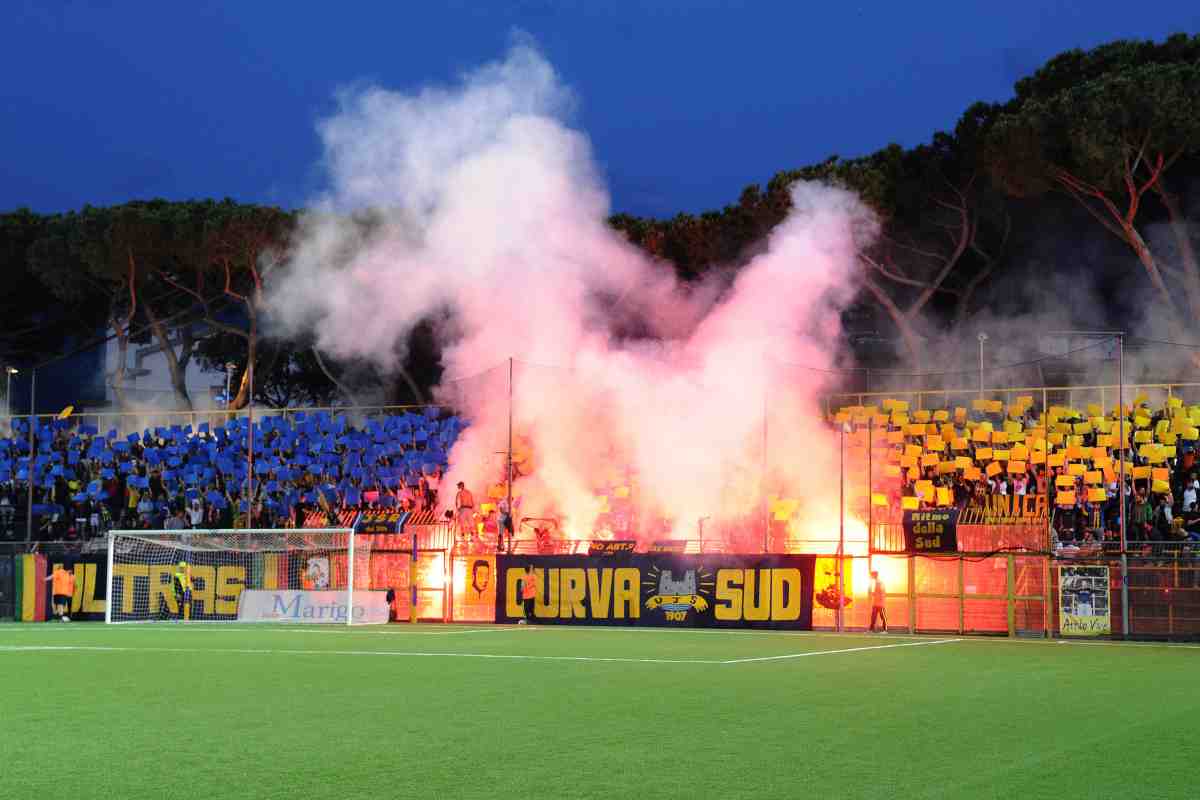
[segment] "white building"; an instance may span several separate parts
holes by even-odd
[[[168,410],[176,409],[178,405],[172,383],[168,360],[157,340],[153,339],[143,344],[129,343],[126,352],[125,374],[123,384],[127,403],[132,406]],[[187,365],[185,383],[194,410],[213,410],[223,408],[227,377],[225,371],[207,371],[203,369],[197,356],[193,354]],[[120,365],[120,347],[114,336],[107,342],[104,363],[106,404],[113,409],[119,405],[112,383]],[[239,372],[229,376],[234,394],[241,376]],[[172,344],[178,349],[177,333],[173,332]]]

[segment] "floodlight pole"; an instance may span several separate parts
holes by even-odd
[[[510,355],[508,366],[508,422],[506,468],[506,499],[509,522],[514,532],[510,541],[509,549],[515,548],[515,534],[516,526],[512,495],[513,469],[513,399],[514,395],[513,378],[513,359]],[[498,522],[498,529],[497,552],[499,552],[504,538],[503,523],[502,517]]]
[[[839,534],[838,557],[838,603],[837,630],[840,632],[844,631],[844,616],[845,600],[844,593],[845,583],[844,579],[845,541],[845,437],[847,430],[847,423],[842,423],[840,427],[840,435],[839,494]]]
[[[6,398],[6,415],[8,423],[11,427],[12,410],[11,399],[11,392],[12,376],[20,371],[8,365],[6,368],[7,377]]]
[[[236,364],[232,362],[228,362],[225,366],[226,377],[225,380],[225,388],[224,403],[225,409],[228,413],[232,402],[231,391],[231,377],[232,371],[236,368]]]
[[[1125,453],[1125,417],[1123,405],[1125,376],[1124,367],[1124,332],[1117,332],[1119,373],[1118,402],[1118,432],[1120,452],[1119,463],[1119,514],[1122,580],[1121,585],[1123,638],[1128,638],[1130,631],[1130,616],[1128,586],[1128,572],[1126,512]]]
[[[1119,517],[1121,578],[1122,620],[1122,638],[1128,638],[1130,631],[1130,615],[1128,585],[1127,527],[1126,511],[1127,489],[1125,480],[1126,470],[1126,456],[1124,394],[1125,373],[1124,366],[1124,331],[1090,331],[1068,330],[1066,331],[1051,331],[1051,335],[1071,336],[1112,337],[1116,339],[1118,350],[1118,368],[1119,372],[1117,414],[1118,418],[1119,474]]]
[[[247,434],[248,438],[247,447],[247,528],[253,528],[254,483],[254,454],[253,425],[254,359],[250,357],[247,364],[247,376],[248,390],[247,401],[248,419]]]
[[[980,332],[977,337],[979,342],[979,394],[982,399],[984,392],[984,344],[989,338],[986,332]]]
[[[760,474],[760,489],[762,497],[764,529],[763,538],[763,553],[770,552],[771,510],[767,489],[768,485],[768,407],[767,388],[764,380],[763,393],[762,448]]]
[[[27,469],[28,489],[28,497],[26,542],[32,541],[33,525],[33,505],[36,447],[34,439],[34,430],[36,426],[36,366],[31,371],[31,389],[29,427],[29,460]]]
[[[867,459],[868,463],[867,480],[867,509],[868,513],[867,528],[867,543],[868,555],[871,551],[873,531],[873,427],[874,414],[868,417],[868,436]]]

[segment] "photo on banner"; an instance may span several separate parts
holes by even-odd
[[[1108,566],[1059,566],[1059,592],[1060,630],[1063,635],[1078,636],[1101,636],[1111,634],[1111,613],[1109,571]]]
[[[480,554],[457,556],[452,560],[453,601],[454,605],[453,616],[455,621],[470,622],[492,622],[495,618],[496,588],[496,560],[494,555]]]

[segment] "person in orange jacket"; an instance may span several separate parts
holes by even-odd
[[[54,614],[61,622],[69,622],[70,607],[75,589],[75,582],[74,573],[66,570],[62,565],[58,563],[44,581],[52,583],[52,605]]]

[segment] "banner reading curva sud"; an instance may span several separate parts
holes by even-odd
[[[512,622],[524,615],[517,587],[531,565],[537,590],[534,611],[536,622],[569,624],[775,628],[812,629],[814,555],[683,555],[663,553],[608,556],[601,558],[582,556],[528,556],[500,555],[497,560],[496,622]]]

